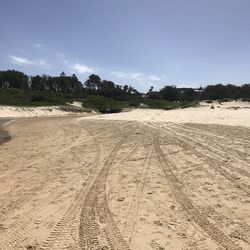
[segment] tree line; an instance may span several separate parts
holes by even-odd
[[[209,85],[203,88],[202,87],[198,88],[178,88],[173,85],[169,85],[165,86],[159,91],[154,91],[152,86],[147,93],[147,97],[154,99],[164,99],[170,101],[184,101],[207,100],[229,100],[246,99],[250,101],[250,84],[244,84],[240,86],[229,84],[225,85],[221,84],[217,84],[213,85]]]
[[[174,85],[167,85],[158,91],[155,91],[153,87],[150,88],[146,94],[141,93],[131,86],[125,85],[122,86],[108,80],[103,80],[97,75],[91,74],[86,81],[82,83],[75,74],[68,76],[63,72],[58,76],[39,75],[33,76],[29,76],[21,72],[13,70],[8,70],[4,71],[0,71],[0,89],[19,89],[25,91],[38,91],[41,93],[48,91],[72,96],[74,98],[82,98],[91,95],[95,95],[107,97],[111,97],[115,99],[124,100],[128,100],[145,97],[152,99],[161,99],[169,101],[183,101],[205,100],[209,99],[213,100],[232,99],[236,99],[245,98],[250,100],[250,84],[244,84],[240,86],[229,84],[225,85],[221,84],[209,85],[205,87],[195,88],[178,88]]]
[[[115,84],[114,82],[106,80],[102,80],[98,75],[93,74],[89,76],[87,80],[83,83],[79,80],[75,74],[68,76],[63,72],[58,76],[39,75],[33,76],[28,76],[22,72],[17,71],[13,70],[9,70],[5,71],[0,71],[0,89],[7,89],[11,88],[20,89],[26,91],[50,91],[59,93],[72,95],[74,97],[78,98],[83,97],[87,95],[98,95],[108,97],[118,98],[123,99],[140,96],[140,94],[137,90],[130,86],[126,85],[123,86]]]

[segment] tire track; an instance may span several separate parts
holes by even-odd
[[[226,138],[231,138],[233,135],[233,139],[235,142],[239,142],[243,144],[248,146],[249,138],[250,140],[249,132],[249,128],[245,127],[236,126],[235,128],[238,128],[235,130],[230,129],[232,128],[231,126],[223,125],[210,124],[206,126],[203,125],[205,124],[192,124],[192,127],[191,127],[189,123],[183,124],[181,124],[189,128],[190,128],[210,134],[214,135],[215,136],[220,136]],[[213,133],[210,131],[213,130]],[[247,132],[245,131],[248,130]]]
[[[127,220],[122,230],[123,234],[128,234],[129,244],[131,247],[134,237],[133,235],[134,233],[137,221],[137,217],[139,210],[145,185],[145,181],[147,176],[149,167],[151,163],[153,153],[153,149],[151,145],[150,145],[148,150],[146,150],[146,157],[143,164],[142,170],[139,177],[137,186],[136,187],[129,209],[127,217]]]
[[[88,184],[99,173],[92,173],[93,177],[87,180],[87,184],[83,185],[81,190],[76,194],[75,201],[71,205],[63,216],[61,220],[58,222],[48,238],[41,244],[41,249],[49,249],[53,246],[54,249],[62,249],[66,248],[67,244],[67,239],[72,240],[73,235],[69,232],[78,227],[79,223],[80,205],[84,196],[85,189],[88,189]],[[22,214],[22,218],[21,218],[13,224],[1,235],[3,238],[0,242],[0,249],[20,249],[28,240],[32,238],[32,234],[26,225],[30,223],[31,217],[29,216],[29,212],[25,213],[27,214]],[[29,190],[28,194],[23,194],[23,197],[17,200],[24,203],[24,197],[27,201],[33,193],[48,187],[52,180],[52,177],[48,178],[44,178],[45,182],[40,185],[40,189]],[[99,164],[95,163],[99,161],[98,157],[103,156],[99,147],[96,151],[94,166]],[[61,150],[56,153],[57,156],[61,155]],[[100,170],[96,166],[92,168],[95,170]],[[74,146],[76,141],[72,141]],[[76,146],[80,146],[80,142],[79,144]],[[56,198],[54,196],[52,200]],[[62,193],[65,191],[63,189]],[[70,222],[72,224],[69,226]],[[17,204],[14,205],[19,205],[19,203]],[[32,213],[32,210],[29,211]],[[40,203],[42,204],[42,200]],[[66,149],[69,150],[69,148]],[[61,243],[64,242],[64,244]]]
[[[84,184],[76,197],[74,201],[69,208],[60,221],[58,222],[48,238],[42,243],[40,249],[48,250],[51,249],[56,249],[60,250],[64,249],[68,249],[70,242],[72,242],[72,237],[76,241],[72,232],[76,232],[79,225],[79,219],[83,201],[87,195],[96,178],[101,170],[102,161],[103,155],[101,145],[96,143],[96,150],[95,161],[93,165],[93,171],[88,179],[86,184]],[[77,246],[80,242],[76,242]],[[95,137],[93,137],[94,141],[95,143]]]
[[[91,138],[84,140],[81,139],[69,147],[70,149],[74,147],[79,146],[80,144],[93,139],[97,149],[96,151],[95,162],[93,166],[94,171],[89,178],[86,185],[85,183],[82,188],[78,194],[75,201],[71,205],[62,219],[58,222],[56,226],[50,235],[42,244],[41,249],[56,249],[60,250],[63,249],[67,249],[72,246],[72,238],[75,242],[74,249],[79,249],[80,240],[79,238],[79,234],[80,216],[83,205],[83,203],[95,182],[98,175],[100,174],[102,166],[103,156],[101,145],[97,142],[97,138],[107,133],[107,132],[111,127],[116,130],[116,126],[115,129],[113,124],[110,124],[110,126],[105,126],[105,130],[94,134],[90,131],[94,128],[92,123],[90,127],[83,123],[84,127],[83,130],[87,131]],[[117,131],[121,130],[119,133],[123,132],[119,125]],[[91,234],[95,236],[95,232],[90,230]],[[131,123],[124,125],[124,127],[130,126]],[[95,228],[94,221],[93,223],[91,229]],[[94,131],[96,132],[96,127]]]
[[[194,136],[190,137],[190,136],[185,135],[185,139],[186,138],[194,141],[199,145],[206,148],[212,152],[225,159],[225,158],[232,159],[232,160],[241,164],[241,166],[245,166],[250,167],[250,164],[242,160],[238,157],[237,153],[235,153],[234,149],[228,147],[228,146],[224,145],[222,146],[228,149],[226,150],[231,152],[229,153],[225,152],[223,147],[223,149],[222,149],[219,144],[215,145],[209,145],[210,140],[211,142],[211,136],[209,139],[208,137],[205,143],[204,140],[195,138],[194,140]],[[243,169],[239,169],[235,167],[231,166],[230,166],[232,169],[233,170],[248,177],[250,177],[250,173]],[[177,132],[175,125],[173,126],[171,126],[171,130],[179,136],[182,135],[180,136],[184,137],[184,135],[179,132]],[[192,134],[196,136],[199,135],[200,132],[191,132]]]
[[[232,129],[227,128],[228,127],[223,127],[223,131],[219,130],[219,131],[217,131],[218,127],[214,128],[216,129],[210,128],[210,130],[214,130],[212,134],[212,132],[207,130],[207,126],[202,126],[201,128],[197,127],[197,124],[192,124],[192,126],[188,124],[181,124],[183,125],[178,124],[181,129],[183,128],[188,131],[192,133],[199,134],[206,136],[209,139],[213,139],[217,144],[218,140],[223,140],[223,142],[227,142],[230,146],[227,145],[227,148],[229,148],[229,150],[233,150],[236,151],[239,156],[240,159],[249,155],[249,145],[249,141],[247,138],[246,133],[249,134],[250,130],[246,128],[241,128],[242,131],[245,131],[241,134],[237,133],[237,134],[232,133]],[[228,134],[222,134],[224,133],[226,129],[230,130],[230,133],[228,130]],[[244,148],[244,150],[243,150],[237,147],[240,146]],[[240,138],[240,136],[244,136],[244,139]],[[219,135],[215,133],[220,133],[220,135]],[[239,128],[237,127],[236,132]],[[248,130],[247,133],[245,130]],[[234,145],[233,149],[232,145]]]
[[[203,129],[199,129],[194,127],[189,126],[185,124],[170,124],[170,128],[171,127],[175,129],[178,129],[179,132],[183,132],[183,131],[191,136],[191,137],[194,136],[198,137],[201,141],[204,141],[214,147],[216,147],[220,150],[224,152],[225,149],[227,149],[227,153],[228,152],[232,153],[229,155],[236,157],[240,160],[245,157],[247,156],[246,150],[242,150],[243,149],[238,148],[238,146],[244,147],[246,149],[248,143],[240,141],[238,138],[232,138],[231,136],[227,136],[227,137],[214,134]],[[223,142],[223,146],[222,148],[220,143],[219,145],[218,142]],[[237,147],[232,147],[232,145],[237,145]]]
[[[175,175],[168,163],[165,157],[163,152],[160,147],[159,142],[159,136],[156,134],[154,138],[154,145],[155,151],[161,167],[168,181],[170,187],[174,195],[176,200],[188,216],[190,220],[191,220],[196,224],[213,240],[220,246],[226,249],[235,250],[241,248],[211,222],[207,219],[205,214],[200,211],[193,203],[184,192],[184,186]]]
[[[234,171],[234,167],[230,166],[229,163],[226,167],[223,159],[218,159],[218,157],[215,158],[208,153],[204,152],[205,147],[194,139],[190,137],[188,137],[182,134],[178,133],[169,128],[163,127],[157,128],[159,127],[154,126],[155,129],[159,130],[163,129],[167,134],[175,139],[175,140],[180,142],[181,144],[186,146],[186,148],[192,148],[192,153],[194,153],[199,157],[197,158],[202,158],[205,162],[209,162],[208,165],[223,176],[225,178],[231,182],[232,182],[234,187],[241,190],[248,195],[250,194],[250,187],[244,183],[239,183],[237,177],[236,177],[227,171],[226,168],[228,168]],[[201,150],[197,150],[196,148],[197,144],[199,145]],[[240,169],[239,171],[243,176],[244,174]]]
[[[127,139],[124,135],[121,140],[117,143],[109,155],[101,171],[97,177],[86,198],[81,212],[80,225],[79,232],[80,244],[81,249],[101,249],[101,247],[107,247],[107,246],[111,249],[129,249],[128,245],[123,238],[118,228],[113,219],[112,213],[109,210],[106,192],[106,182],[108,173],[111,166],[121,146]]]
[[[222,201],[217,200],[217,206],[215,207],[209,202],[215,198],[210,194],[200,189],[200,186],[204,184],[198,181],[192,184],[192,189],[186,187],[189,185],[181,176],[183,183],[188,193],[188,189],[189,189],[192,194],[192,190],[194,190],[203,197],[204,197],[205,201],[199,198],[198,198],[201,203],[204,203],[206,210],[207,216],[215,221],[222,227],[227,227],[230,220],[231,225],[237,226],[236,227],[231,234],[235,234],[237,239],[241,240],[248,244],[250,243],[249,237],[250,235],[250,227],[246,222],[241,220],[236,216],[234,212],[229,209]],[[182,167],[182,163],[178,160],[179,156],[171,153],[168,156],[169,163],[170,163],[178,179],[178,170]],[[195,179],[195,176],[190,176],[190,179]],[[209,171],[204,172],[209,175]],[[190,166],[192,168],[192,162]],[[180,165],[178,169],[177,165]]]
[[[28,226],[31,222],[31,218],[33,218],[29,215],[33,212],[33,208],[24,214],[13,223],[1,233],[0,249],[19,249],[24,246],[27,242],[31,240],[33,236],[31,230]],[[78,215],[80,214],[80,210],[79,206],[82,202],[83,196],[85,195],[84,190],[88,188],[88,184],[84,184],[81,189],[76,195],[74,204],[73,202],[66,212],[63,217],[56,225],[48,239],[43,242],[42,243],[41,249],[51,249],[50,247],[53,245],[59,245],[58,241],[59,242],[63,242],[64,239],[69,238],[72,240],[72,236],[69,232],[72,228],[73,223],[69,226],[71,219],[76,222],[75,218],[78,210]],[[21,198],[20,197],[0,211],[4,212],[8,210],[12,210],[17,207],[17,208],[23,203],[30,200],[32,196],[33,196],[41,190],[47,189],[53,181],[53,176],[49,175],[45,172],[46,176],[43,178],[43,182],[33,187],[26,192],[22,191],[24,190],[19,191]],[[97,158],[101,156],[100,147],[96,152],[95,162],[100,161]],[[35,183],[34,178],[39,174],[29,177],[26,183],[30,180]],[[43,205],[44,200],[35,205],[39,208],[39,204]],[[56,154],[58,158],[61,154],[60,149]],[[46,200],[48,203],[56,199],[53,195],[53,198],[48,201]],[[64,190],[56,195],[62,194],[66,191]],[[64,249],[62,245],[56,249]],[[41,161],[45,161],[49,156],[44,159]],[[43,173],[39,173],[40,178]],[[76,227],[78,228],[79,222]],[[77,141],[73,141],[73,144]],[[93,169],[99,169],[94,167]],[[91,175],[89,181],[91,181]],[[26,186],[30,186],[30,184]],[[68,233],[67,235],[66,230]]]
[[[209,216],[215,221],[222,226],[223,222],[226,227],[227,227],[229,221],[236,227],[230,235],[231,236],[241,240],[248,244],[249,244],[249,235],[250,229],[249,225],[245,222],[240,220],[225,204],[220,201],[216,201],[221,205],[215,207],[217,208],[215,209],[211,206],[208,205],[208,210],[206,210]],[[167,133],[168,139],[170,143],[175,144],[181,146],[183,153],[189,150],[190,149],[190,145],[189,144],[185,144],[185,141],[180,140],[179,137],[175,136],[174,137],[172,133]],[[171,152],[169,156],[168,154],[168,159],[175,171],[178,173],[178,169],[176,165],[180,156],[177,156],[173,158]],[[210,195],[206,193],[201,191],[203,196],[205,196],[207,201],[211,199]],[[159,130],[159,127],[155,126],[159,124],[154,124],[156,125],[148,125],[157,130]],[[211,175],[210,174],[204,167],[203,170],[207,175]],[[197,155],[200,159],[199,151],[197,151]],[[197,184],[197,189],[201,184],[202,186],[202,183],[198,183],[200,184]],[[194,149],[192,146],[192,152],[190,153],[193,153]],[[238,185],[233,187],[235,187],[239,188],[238,184],[235,185]],[[184,148],[184,145],[188,145],[186,146]],[[175,143],[179,142],[179,144]],[[196,177],[192,177],[190,178],[194,178]],[[209,164],[210,166],[210,163],[206,163]],[[202,199],[201,202],[203,202]],[[217,210],[218,208],[219,212]],[[227,216],[224,215],[227,214]],[[232,181],[233,183],[233,178]]]
[[[121,126],[119,126],[120,133],[123,134],[120,140],[111,151],[94,183],[91,188],[84,202],[83,207],[81,212],[79,232],[80,246],[81,249],[102,249],[99,247],[103,246],[104,248],[109,247],[109,249],[129,249],[129,248],[126,242],[123,238],[118,228],[113,219],[113,215],[109,209],[108,204],[106,192],[106,184],[108,173],[119,150],[124,143],[130,139],[124,134],[128,134],[128,131],[123,131],[131,126],[129,125],[134,125],[134,122]],[[142,138],[136,142],[122,158],[122,159],[114,164],[118,165],[121,164],[135,149],[139,144],[142,140]],[[138,128],[132,130],[135,135]],[[115,133],[118,131],[114,131]]]

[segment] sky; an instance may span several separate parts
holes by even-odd
[[[97,74],[103,79],[111,80],[119,84],[129,84],[141,91],[147,91],[151,85],[156,89],[169,85],[197,87],[209,84],[224,83],[242,84],[250,82],[250,0],[244,0],[83,0],[0,0],[0,70],[15,69],[30,75],[43,74],[58,75],[63,71],[68,75],[75,73],[82,82],[91,74]]]

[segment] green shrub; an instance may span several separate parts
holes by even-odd
[[[245,102],[250,102],[250,98],[242,98],[242,101]]]
[[[149,108],[160,109],[170,110],[176,108],[180,107],[180,103],[176,102],[172,102],[164,100],[156,99],[146,99],[142,100],[142,103],[147,105]]]
[[[123,108],[124,108],[128,107],[128,103],[125,101],[119,101],[112,98],[109,98],[101,96],[87,96],[83,101],[82,106],[86,108],[89,108],[97,110],[102,113],[114,113],[121,112]]]
[[[199,106],[199,101],[192,101],[190,102],[186,102],[182,103],[181,107],[182,109],[191,107],[195,107]]]
[[[27,91],[11,88],[13,89],[0,89],[0,105],[24,106],[39,106],[58,105],[66,105],[66,98],[61,94],[55,92],[45,91]]]
[[[213,101],[211,100],[207,100],[206,103],[213,103]]]

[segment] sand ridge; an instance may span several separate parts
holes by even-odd
[[[67,107],[65,108],[61,106],[52,106],[32,107],[28,107],[8,106],[0,106],[0,118],[16,118],[31,117],[35,117],[60,116],[81,114],[82,115],[86,114],[87,116],[87,113],[83,110],[80,112],[75,112],[74,109],[71,109]],[[81,109],[78,102],[71,104],[72,107],[80,111]]]
[[[250,127],[250,102],[231,101],[233,102],[220,103],[215,101],[212,103],[201,102],[199,107],[194,107],[183,109],[166,110],[150,109],[135,109],[131,111],[117,114],[113,114],[103,115],[95,117],[89,117],[89,119],[121,120],[141,121],[144,122],[153,120],[154,121],[168,122],[181,123],[188,123],[211,124],[216,124],[238,126],[243,126]],[[210,109],[212,105],[215,109]]]

